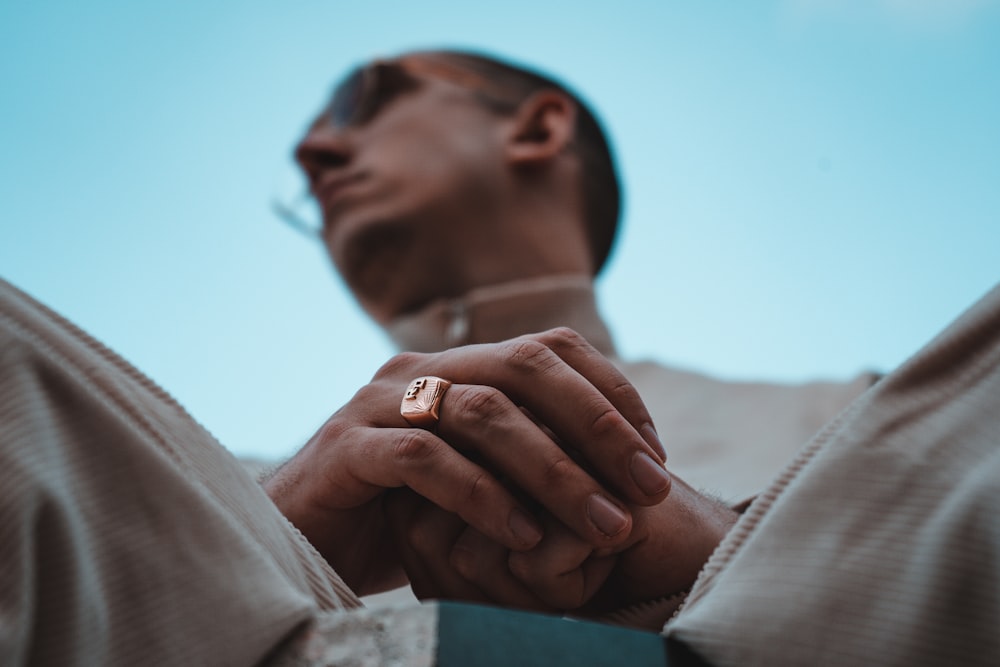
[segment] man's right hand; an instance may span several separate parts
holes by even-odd
[[[264,484],[277,507],[296,525],[359,594],[374,593],[406,581],[381,504],[386,489],[405,487],[455,515],[493,541],[515,552],[529,550],[542,540],[544,530],[531,511],[507,489],[516,487],[588,544],[600,550],[621,545],[629,539],[633,521],[626,504],[655,505],[669,494],[670,479],[662,466],[664,455],[649,414],[636,391],[614,366],[577,334],[565,328],[494,344],[466,346],[435,354],[404,353],[391,359],[349,403],[334,414],[300,452]],[[437,433],[410,426],[399,413],[400,401],[411,379],[432,375],[454,382],[442,400]],[[601,483],[582,469],[562,447],[566,447],[600,478]]]
[[[402,491],[393,492],[387,500],[388,515],[397,535],[397,546],[415,594],[422,599],[448,599],[541,611],[596,615],[683,592],[691,586],[707,560],[739,515],[720,501],[697,491],[675,476],[669,496],[654,506],[634,508],[632,533],[621,545],[598,551],[551,516],[545,516],[545,537],[535,548],[525,551],[511,551],[469,526],[458,517]]]

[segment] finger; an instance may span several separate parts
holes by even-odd
[[[394,389],[384,389],[387,396],[398,397],[405,388],[396,376],[404,372],[409,380],[417,368],[445,377],[455,383],[493,387],[505,394],[515,405],[525,407],[555,433],[561,441],[582,453],[592,468],[615,491],[631,502],[642,505],[655,504],[669,493],[669,476],[659,463],[660,454],[643,439],[639,432],[650,433],[652,421],[635,390],[610,363],[579,336],[568,329],[557,329],[496,344],[464,346],[436,355],[409,356],[402,355],[382,368],[378,377],[393,378]],[[441,427],[446,423],[446,414],[456,392],[453,386],[441,402]],[[614,403],[620,404],[629,418],[624,417]],[[474,412],[467,416],[473,421],[479,416]],[[493,415],[488,412],[483,417],[489,420]]]
[[[657,432],[652,418],[638,392],[616,366],[610,362],[581,336],[570,330],[563,328],[550,330],[536,335],[537,339],[554,351],[557,355],[589,381],[604,395],[636,430],[657,456],[661,462],[666,462],[667,453]]]
[[[583,338],[568,329],[556,329],[529,337],[541,343],[601,394],[587,405],[587,397],[582,395],[577,402],[525,404],[539,419],[558,434],[563,443],[579,451],[601,480],[606,480],[636,504],[651,505],[663,499],[670,490],[670,477],[663,465],[667,457],[649,414],[637,391],[621,372]],[[634,447],[635,440],[620,440],[618,434],[630,426],[647,446],[641,450]],[[552,407],[578,414],[575,421],[566,415],[551,412]],[[569,430],[563,425],[569,419]]]
[[[448,557],[453,545],[467,527],[464,521],[455,515],[440,509],[408,489],[398,489],[387,494],[385,505],[387,517],[403,567],[409,579],[412,590],[418,599],[447,599],[471,602],[490,602],[489,598],[463,577],[449,564]]]
[[[513,576],[544,602],[564,610],[576,609],[587,603],[600,589],[611,573],[616,560],[615,556],[595,557],[592,548],[567,528],[554,521],[547,521],[546,526],[546,537],[536,548],[525,552],[510,552],[508,559],[508,567]]]
[[[465,530],[454,544],[448,560],[458,573],[486,595],[490,602],[497,605],[535,611],[553,612],[557,609],[551,605],[545,604],[512,575],[508,568],[508,556],[511,552],[501,545],[491,540],[481,533],[470,527]]]
[[[540,527],[513,500],[485,470],[445,446],[445,441],[468,454],[470,458],[484,459],[491,469],[499,470],[518,486],[597,547],[615,546],[626,539],[631,528],[631,516],[623,503],[612,496],[516,407],[501,391],[487,386],[454,384],[440,402],[438,432],[443,440],[419,428],[390,428],[354,426],[343,432],[331,432],[331,440],[349,443],[347,453],[338,457],[343,464],[330,472],[338,480],[331,488],[350,486],[341,480],[365,480],[371,488],[409,486],[448,511],[456,512],[484,534],[515,551],[533,547],[541,537]],[[382,378],[360,390],[351,407],[369,410],[391,392],[392,382]],[[394,419],[371,414],[372,421],[381,420],[396,424],[403,421],[396,408]]]
[[[455,385],[448,391],[447,402],[442,402],[439,429],[442,438],[462,452],[473,452],[502,474],[595,546],[605,546],[625,539],[631,527],[630,514],[620,501],[610,496],[601,485],[578,465],[499,390],[487,386]]]
[[[350,446],[356,450],[342,457],[342,468],[337,474],[363,480],[373,486],[387,488],[406,486],[440,507],[457,515],[492,539],[515,551],[531,548],[542,539],[542,528],[501,483],[483,468],[470,461],[432,433],[416,428],[399,429],[355,428],[350,432]]]

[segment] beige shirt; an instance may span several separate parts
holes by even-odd
[[[687,644],[714,665],[995,665],[1000,663],[1000,305],[998,286],[932,342],[880,382],[817,435],[755,501],[717,549],[694,586],[685,608],[665,627],[669,637]]]
[[[435,653],[434,620],[417,609],[391,614],[346,613],[358,600],[224,449],[159,388],[99,343],[0,280],[0,664],[106,665],[397,664],[430,665]],[[925,349],[874,387],[809,442],[749,508],[706,565],[684,608],[664,629],[671,641],[681,641],[716,665],[995,664],[1000,651],[1000,520],[1000,288],[996,290]]]
[[[319,612],[359,606],[358,599],[229,454],[168,395],[122,359],[66,321],[0,279],[0,665],[253,665]]]

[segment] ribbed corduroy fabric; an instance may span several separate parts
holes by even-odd
[[[715,665],[1000,665],[1000,286],[900,368],[885,378],[820,433],[769,489],[752,504],[709,561],[682,611],[664,628],[668,636],[686,643]]]
[[[265,658],[288,634],[323,611],[358,606],[357,598],[297,531],[284,518],[234,458],[159,388],[106,348],[8,284],[0,280],[0,665],[253,665]]]

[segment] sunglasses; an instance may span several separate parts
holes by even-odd
[[[338,130],[361,126],[369,122],[391,103],[408,93],[414,92],[429,79],[444,81],[473,92],[480,101],[499,111],[509,111],[517,106],[498,86],[476,73],[445,60],[428,55],[419,55],[390,60],[377,60],[352,70],[335,88],[330,101],[317,123],[324,122]],[[291,227],[312,239],[322,239],[322,224],[306,222],[316,216],[301,211],[312,201],[307,190],[293,198],[273,197],[271,203],[273,212]]]
[[[419,88],[424,79],[442,80],[470,90],[494,104],[501,101],[495,86],[478,74],[446,61],[428,56],[411,56],[395,60],[377,60],[353,70],[336,86],[330,102],[325,111],[325,118],[334,127],[339,129],[363,125],[371,120],[390,103],[402,96]]]

